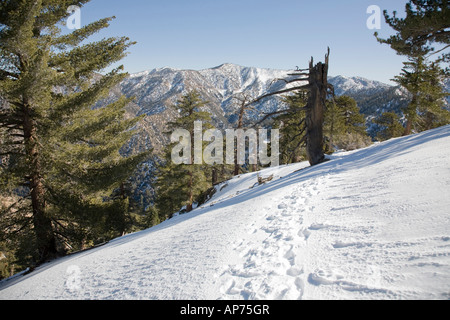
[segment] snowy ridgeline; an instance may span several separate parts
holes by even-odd
[[[264,170],[259,177],[273,179],[262,185],[257,184],[258,176],[254,174],[243,175],[217,187],[218,191],[209,202],[187,215],[180,215],[151,229],[117,239],[102,247],[65,258],[44,266],[25,276],[19,276],[0,284],[0,299],[213,299],[263,299],[449,299],[450,293],[450,125],[435,130],[374,145],[366,149],[333,155],[327,163],[311,168],[305,163]]]
[[[292,70],[283,70],[248,67],[228,63],[217,67],[203,70],[182,70],[170,68],[164,68],[132,74],[121,83],[119,91],[129,97],[136,97],[134,113],[152,115],[164,112],[168,105],[174,104],[179,99],[179,95],[193,89],[197,90],[208,103],[207,110],[216,118],[222,121],[234,123],[236,111],[240,105],[234,97],[240,97],[243,93],[250,99],[254,99],[268,92],[272,92],[287,88],[285,82],[276,79],[288,78]],[[368,98],[382,97],[395,88],[390,85],[359,77],[351,77],[338,76],[329,78],[329,82],[334,85],[336,95],[346,94],[356,98],[360,96],[364,98],[356,99],[361,103],[360,107],[367,109],[367,102]],[[273,112],[283,107],[278,98],[274,96],[255,104],[256,112],[250,112],[247,116],[252,120],[259,120],[262,112]],[[404,92],[399,91],[398,95],[394,95],[394,101],[405,96]],[[378,98],[376,106],[384,105]]]

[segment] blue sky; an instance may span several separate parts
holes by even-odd
[[[330,75],[359,76],[388,83],[396,75],[400,73],[404,59],[386,45],[379,44],[373,36],[375,30],[369,30],[365,23],[371,15],[366,12],[369,5],[376,5],[391,12],[396,10],[403,15],[406,0],[279,0],[275,1],[261,0],[149,0],[93,0],[81,10],[81,25],[106,17],[116,16],[110,27],[95,37],[126,36],[138,43],[129,50],[129,56],[122,61],[126,70],[131,73],[168,66],[174,68],[199,70],[216,66],[226,62],[247,66],[282,69],[291,69],[297,66],[306,67],[312,55],[316,61],[323,61],[328,45],[331,49]],[[393,33],[382,17],[380,34],[385,37]]]

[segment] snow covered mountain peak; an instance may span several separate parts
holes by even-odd
[[[329,82],[335,86],[335,92],[337,95],[348,94],[355,94],[363,90],[366,92],[374,93],[377,91],[381,91],[386,90],[393,87],[391,85],[357,76],[355,77],[347,77],[338,75],[340,76],[330,77]]]
[[[252,97],[256,97],[271,90],[276,90],[284,87],[285,83],[276,80],[282,78],[286,78],[292,70],[283,70],[242,66],[231,63],[225,63],[216,67],[199,70],[184,70],[167,67],[154,69],[133,74],[123,81],[121,86],[126,94],[140,97],[145,95],[146,101],[150,99],[156,103],[158,99],[165,101],[164,97],[180,94],[193,88],[207,95],[213,95],[220,96],[221,106],[225,113],[230,112],[230,107],[227,102],[232,97],[238,93],[245,93]],[[349,94],[357,94],[361,92],[373,94],[391,89],[390,85],[360,77],[351,77],[338,76],[330,77],[329,82],[335,86],[336,95]],[[261,109],[268,110],[269,106],[262,106]],[[273,102],[270,107],[275,107]]]
[[[197,90],[205,101],[209,102],[205,110],[210,112],[215,126],[219,128],[233,127],[237,119],[236,114],[239,107],[239,101],[235,98],[242,93],[249,99],[258,97],[265,93],[282,89],[286,87],[285,82],[275,80],[282,78],[286,78],[293,70],[283,70],[242,66],[231,63],[225,63],[218,66],[201,70],[184,70],[167,67],[154,69],[133,74],[124,79],[117,91],[129,97],[136,97],[135,101],[129,107],[129,116],[148,115],[141,125],[143,133],[140,138],[134,139],[132,147],[136,149],[159,148],[164,144],[166,138],[163,133],[167,122],[175,119],[176,115],[170,107],[175,104],[181,95],[191,90]],[[334,85],[336,95],[346,94],[356,99],[359,107],[368,119],[378,116],[382,111],[400,110],[407,101],[404,93],[389,85],[359,77],[349,77],[338,76],[329,78],[329,82]],[[249,123],[261,118],[261,114],[273,112],[285,107],[279,96],[274,96],[255,103],[255,110],[247,114]]]
[[[242,66],[237,64],[229,63],[224,63],[220,65],[215,67],[204,69],[202,70],[209,70],[211,69],[216,70],[220,69],[221,70],[226,70],[239,69],[246,68]]]

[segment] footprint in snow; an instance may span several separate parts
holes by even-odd
[[[286,273],[288,275],[293,277],[297,277],[304,273],[303,269],[298,268],[294,267],[293,267],[289,269],[288,269]]]
[[[220,288],[220,292],[223,294],[231,294],[231,290],[233,289],[235,285],[235,281],[232,279],[228,279]]]
[[[309,283],[317,286],[322,285],[330,285],[337,284],[343,281],[343,276],[341,276],[335,273],[331,270],[325,270],[319,269],[309,275],[308,280]]]
[[[280,214],[284,217],[291,217],[292,215],[289,211],[285,210]]]
[[[312,233],[310,230],[306,229],[302,229],[298,232],[298,236],[301,237],[302,237],[306,240],[308,240]]]
[[[323,224],[312,224],[309,228],[309,230],[317,231],[320,230],[328,228],[328,226]]]
[[[284,258],[288,260],[291,266],[294,266],[295,264],[296,255],[294,251],[294,247],[292,245],[291,248],[285,253]]]
[[[297,299],[298,300],[302,300],[303,298],[303,294],[305,290],[305,286],[304,282],[300,277],[296,278],[295,282],[294,282],[300,294]],[[303,273],[303,270],[302,271]]]
[[[341,249],[349,247],[355,247],[359,249],[362,248],[366,247],[370,247],[374,244],[372,243],[367,243],[355,241],[346,242],[339,240],[333,244],[333,248],[337,249]]]

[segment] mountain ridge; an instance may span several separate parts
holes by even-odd
[[[294,70],[284,70],[241,66],[233,63],[225,63],[214,67],[200,70],[178,69],[169,67],[157,68],[132,74],[122,81],[117,90],[117,94],[124,94],[128,97],[135,96],[136,100],[128,107],[129,115],[134,116],[146,115],[146,119],[141,124],[141,128],[150,138],[149,146],[159,150],[165,139],[161,134],[164,130],[165,122],[173,120],[177,116],[175,110],[169,107],[175,104],[181,95],[191,90],[197,90],[203,99],[209,102],[205,109],[212,114],[215,127],[222,128],[234,127],[239,104],[235,97],[244,94],[250,98],[256,98],[265,93],[287,88],[285,83],[276,79],[288,77]],[[338,76],[329,77],[329,82],[334,85],[336,95],[349,95],[354,98],[369,121],[379,113],[386,111],[400,111],[401,107],[407,102],[408,98],[405,92],[394,86],[377,81],[359,77]],[[276,111],[284,107],[279,96],[275,96],[266,99],[255,105],[255,111],[248,113],[249,122],[260,118],[261,114]]]
[[[126,95],[135,94],[144,113],[151,114],[160,112],[165,108],[155,108],[155,104],[166,102],[176,95],[180,95],[188,90],[197,89],[208,97],[212,92],[222,104],[222,108],[226,114],[233,111],[229,100],[234,94],[246,93],[255,98],[267,92],[286,87],[285,83],[275,81],[276,79],[289,77],[287,75],[295,70],[283,70],[266,68],[248,67],[230,63],[225,63],[218,66],[201,70],[185,69],[177,69],[169,67],[157,68],[131,74],[120,84],[121,91]],[[362,91],[367,91],[371,94],[381,91],[392,89],[394,86],[378,81],[368,79],[360,76],[350,77],[338,75],[329,77],[329,82],[334,85],[337,95],[358,93]],[[277,106],[271,105],[269,106],[260,106],[256,109],[269,109]],[[216,103],[217,99],[211,99],[210,103]]]
[[[123,150],[127,154],[152,149],[156,155],[160,155],[168,142],[167,129],[167,123],[174,120],[178,116],[177,111],[172,107],[183,94],[191,90],[197,90],[203,99],[209,102],[203,109],[211,113],[214,126],[219,129],[235,128],[236,124],[239,101],[234,98],[244,94],[252,100],[266,93],[286,88],[286,84],[282,81],[273,81],[279,78],[285,78],[295,70],[282,70],[266,68],[248,67],[230,63],[225,63],[214,67],[200,70],[178,69],[169,67],[157,68],[132,74],[125,78],[110,96],[112,100],[123,94],[129,97],[135,97],[134,101],[127,108],[127,117],[144,116],[137,126],[135,135]],[[330,77],[329,82],[335,86],[336,95],[348,94],[356,100],[368,123],[379,114],[385,111],[399,111],[409,101],[404,92],[393,86],[361,77],[352,77],[336,76]],[[262,114],[279,110],[285,106],[279,96],[273,96],[255,104],[255,110],[247,113],[248,123],[261,119]],[[141,194],[152,189],[150,183],[152,170],[143,170],[143,177],[137,178],[137,185],[144,186],[138,189]],[[369,133],[376,136],[376,126],[370,126]],[[152,168],[155,162],[151,160],[147,165]]]

